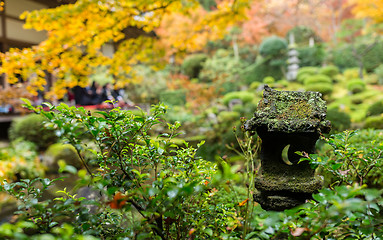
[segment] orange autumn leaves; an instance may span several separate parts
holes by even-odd
[[[119,192],[115,193],[115,194],[113,198],[108,204],[112,209],[119,209],[123,208],[126,204],[127,200],[127,196]]]

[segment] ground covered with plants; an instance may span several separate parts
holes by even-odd
[[[117,1],[77,0],[52,8],[22,13],[27,28],[48,31],[48,39],[31,48],[11,48],[7,53],[0,53],[0,73],[5,74],[0,91],[0,116],[13,113],[23,114],[11,123],[6,144],[0,146],[0,239],[255,239],[383,239],[383,173],[382,169],[383,133],[383,79],[382,0],[373,1],[351,0],[347,1],[315,0],[300,1],[210,0],[187,1],[181,0],[123,0]],[[244,131],[243,123],[263,106],[258,106],[266,85],[275,90],[320,92],[327,108],[327,118],[332,124],[331,134],[323,134],[317,143],[315,154],[301,153],[301,161],[308,161],[318,177],[323,178],[323,187],[302,205],[285,211],[266,211],[252,198],[257,192],[253,181],[259,175],[261,139]],[[111,108],[100,110],[73,106],[69,95],[74,88],[88,87],[97,82],[99,91],[106,82],[120,92],[120,104],[110,100],[104,105]],[[289,119],[302,117],[306,114],[286,115],[281,107],[281,115]],[[125,110],[123,102],[144,107]],[[1,1],[0,12],[7,8],[7,1]],[[290,73],[295,62],[299,67],[296,73]],[[56,81],[46,82],[52,75]]]
[[[60,142],[71,144],[73,152],[84,167],[76,167],[61,159],[57,161],[60,174],[57,178],[51,175],[36,177],[28,169],[38,170],[33,153],[26,155],[27,151],[9,153],[16,157],[24,157],[29,164],[25,169],[21,166],[19,179],[5,178],[0,191],[7,194],[8,201],[16,203],[17,208],[10,220],[0,225],[0,236],[4,239],[326,239],[381,239],[383,222],[381,211],[383,206],[381,161],[383,146],[379,140],[383,135],[379,130],[346,131],[329,137],[323,137],[319,145],[320,151],[310,156],[303,154],[302,161],[309,161],[313,167],[318,167],[318,174],[324,176],[325,186],[303,205],[283,212],[264,211],[251,197],[256,191],[253,183],[258,171],[257,151],[259,146],[256,136],[251,137],[246,133],[240,134],[241,129],[234,129],[233,135],[238,139],[240,153],[245,160],[239,164],[231,163],[221,158],[213,162],[205,160],[198,155],[198,149],[204,145],[203,141],[194,146],[185,141],[181,143],[174,141],[179,135],[180,122],[168,123],[163,118],[168,109],[165,105],[154,105],[149,114],[142,112],[138,114],[116,108],[110,111],[90,112],[82,108],[69,107],[63,103],[56,107],[48,104],[49,110],[43,110],[41,106],[35,107],[27,103],[28,108],[45,118],[45,126],[61,138]],[[72,178],[71,184],[59,184]]]

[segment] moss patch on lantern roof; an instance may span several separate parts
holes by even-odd
[[[254,117],[245,123],[245,129],[249,131],[254,131],[258,127],[267,127],[268,131],[295,132],[313,132],[317,131],[325,133],[330,132],[330,122],[326,119],[326,102],[321,98],[321,94],[317,92],[284,91],[278,91],[272,89],[266,85],[263,93],[263,97],[258,104],[257,110],[254,114]]]

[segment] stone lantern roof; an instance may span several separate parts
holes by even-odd
[[[246,131],[254,131],[259,127],[265,128],[270,132],[284,132],[288,133],[297,132],[308,132],[327,133],[331,130],[331,125],[329,121],[325,120],[326,116],[326,106],[325,102],[321,97],[321,93],[315,92],[283,91],[272,90],[269,86],[265,85],[264,90],[263,97],[259,103],[253,118],[246,122],[245,127]]]

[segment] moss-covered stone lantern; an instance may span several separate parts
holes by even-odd
[[[256,131],[258,135],[262,140],[261,151],[260,155],[261,161],[261,168],[258,176],[255,181],[255,186],[259,192],[253,196],[255,201],[259,202],[264,209],[278,211],[294,207],[303,203],[316,191],[322,187],[322,180],[314,176],[314,169],[312,169],[307,161],[298,163],[300,158],[296,152],[314,153],[315,148],[315,144],[321,133],[327,133],[331,130],[330,122],[326,119],[326,106],[325,101],[321,99],[321,94],[316,92],[282,91],[273,90],[266,85],[263,96],[258,105],[257,111],[254,113],[254,117],[245,123],[245,129],[248,131]]]

